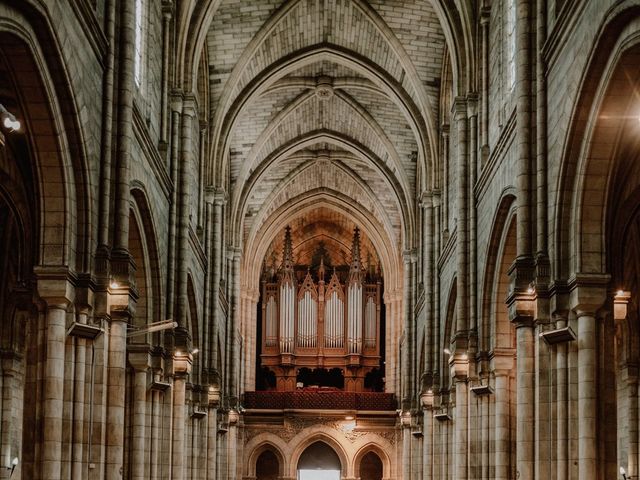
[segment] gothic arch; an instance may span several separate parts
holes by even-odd
[[[393,477],[391,470],[391,461],[387,452],[382,446],[375,443],[369,443],[359,449],[353,457],[352,470],[354,473],[354,477],[360,478],[360,468],[363,457],[369,453],[373,453],[378,456],[382,464],[383,470],[382,474],[383,478],[389,478]]]
[[[259,456],[265,451],[270,450],[277,457],[279,464],[279,476],[283,477],[289,468],[286,452],[288,452],[288,447],[277,435],[270,433],[261,433],[251,439],[249,443],[245,447],[249,453],[247,456],[248,461],[245,466],[245,471],[244,475],[250,477],[256,478],[256,466]]]
[[[302,431],[291,440],[291,461],[289,467],[289,477],[293,478],[297,478],[297,468],[298,462],[301,456],[308,447],[317,442],[322,442],[329,446],[337,455],[341,464],[341,478],[352,477],[351,466],[348,455],[342,445],[343,439],[339,438],[336,431],[327,427],[317,426]]]
[[[30,5],[25,4],[16,9],[4,4],[0,6],[0,54],[14,77],[9,80],[17,94],[17,113],[23,121],[23,129],[32,158],[37,189],[39,238],[36,262],[41,265],[67,265],[82,272],[88,268],[92,251],[91,238],[89,234],[91,211],[87,188],[88,183],[86,157],[75,97],[69,87],[70,83],[66,68],[60,54],[53,30],[45,13]],[[27,92],[24,81],[17,81],[18,72],[22,79],[29,78],[33,82]]]
[[[607,193],[611,187],[611,177],[614,167],[613,159],[619,146],[618,140],[628,114],[626,110],[634,102],[628,102],[627,93],[622,101],[619,94],[628,90],[633,82],[625,73],[637,66],[640,49],[640,36],[637,29],[640,24],[640,6],[638,2],[626,1],[619,4],[608,11],[602,24],[590,57],[589,63],[583,74],[580,92],[572,113],[571,125],[562,154],[563,160],[556,190],[559,194],[554,221],[556,242],[558,246],[555,256],[554,273],[559,278],[566,277],[574,273],[605,273],[607,269],[606,227]]]
[[[486,249],[486,259],[482,295],[482,320],[480,326],[480,348],[485,351],[489,351],[498,346],[496,342],[497,320],[496,310],[500,301],[498,291],[499,275],[504,274],[500,266],[504,259],[505,243],[510,229],[514,226],[516,199],[512,188],[508,188],[503,194],[495,213],[490,239]],[[505,308],[506,295],[502,300],[501,306]]]

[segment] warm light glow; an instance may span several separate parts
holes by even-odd
[[[11,129],[13,124],[12,120],[7,116],[4,117],[3,123],[4,127],[8,129]]]
[[[352,416],[345,416],[345,420],[350,421],[350,420],[354,420],[354,417]]]
[[[451,355],[451,351],[447,348],[445,348],[444,351],[445,354],[450,355]]]
[[[181,356],[182,354],[183,353],[179,350],[176,350],[175,355],[176,356]]]
[[[617,296],[621,296],[625,293],[624,292],[623,290],[619,290],[616,292]],[[621,468],[622,470],[622,467]]]
[[[117,289],[119,286],[118,282],[114,280],[110,283],[110,287],[113,289]]]
[[[535,291],[534,287],[531,287],[531,286],[527,289],[527,293],[529,294],[533,294]]]
[[[18,457],[14,457],[12,461],[12,465],[15,466],[17,466],[19,462],[19,461]]]
[[[197,354],[200,351],[198,350],[200,349],[196,348],[192,350],[191,353],[193,355]]]
[[[626,472],[625,468],[621,466],[620,469],[620,474],[624,476],[626,476]]]

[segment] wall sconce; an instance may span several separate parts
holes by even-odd
[[[9,479],[13,474],[15,469],[19,463],[19,461],[18,457],[14,457],[9,466],[4,467],[5,469],[10,470]],[[1,104],[0,106],[1,108]]]
[[[0,119],[4,128],[5,128],[10,132],[19,131],[21,128],[21,122],[10,112],[0,103]]]
[[[619,470],[623,480],[629,480],[639,478],[636,476],[630,476],[626,474],[626,472],[625,468],[621,466]]]

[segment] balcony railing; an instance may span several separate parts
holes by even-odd
[[[318,389],[320,390],[301,390],[284,392],[268,391],[245,392],[244,399],[244,408],[249,409],[321,409],[344,410],[381,411],[393,411],[397,409],[397,404],[394,394],[373,392],[349,392]]]

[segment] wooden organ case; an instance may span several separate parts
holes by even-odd
[[[291,233],[288,226],[285,231],[283,260],[279,269],[272,268],[270,273],[263,273],[261,299],[261,368],[275,375],[275,390],[280,391],[291,391],[302,388],[323,388],[322,382],[315,382],[313,375],[305,379],[303,372],[325,372],[342,385],[332,384],[333,388],[354,392],[376,389],[365,381],[366,375],[379,374],[379,390],[382,384],[381,339],[381,272],[365,271],[360,256],[360,236],[357,227],[354,232],[350,265],[333,266],[331,274],[321,258],[319,266],[294,266]]]

